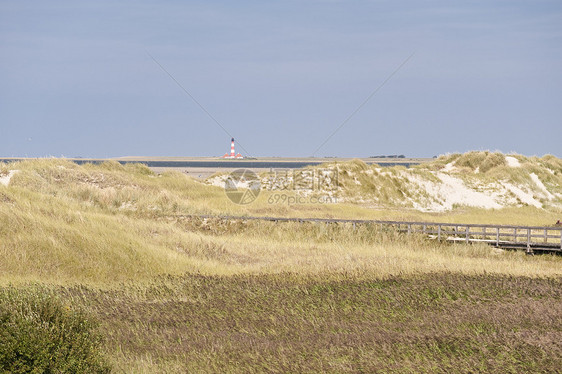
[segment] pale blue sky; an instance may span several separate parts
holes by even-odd
[[[317,152],[317,156],[363,157],[381,154],[401,154],[424,157],[450,152],[485,149],[534,155],[553,154],[562,157],[562,1],[312,1],[101,1],[0,1],[0,156],[59,156],[108,157],[132,155],[159,156],[214,156],[228,152],[230,137],[199,108],[148,56],[147,50],[197,99],[252,156],[309,156],[410,54],[415,54],[371,100]]]

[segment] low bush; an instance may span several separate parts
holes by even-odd
[[[14,373],[107,373],[111,370],[100,351],[101,338],[96,329],[96,322],[87,317],[84,312],[66,305],[49,290],[36,286],[25,289],[19,289],[12,287],[0,289],[0,372]]]

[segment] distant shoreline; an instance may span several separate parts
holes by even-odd
[[[223,166],[250,164],[256,163],[263,164],[296,164],[315,165],[334,162],[345,162],[353,160],[360,160],[368,164],[390,164],[395,165],[410,164],[418,164],[431,161],[431,158],[356,158],[348,157],[344,158],[336,157],[315,158],[267,157],[236,159],[223,159],[219,157],[155,157],[133,156],[125,156],[127,157],[99,158],[64,157],[60,158],[54,157],[51,158],[68,160],[79,164],[88,163],[99,163],[113,160],[122,163],[143,163],[149,165],[158,165],[167,164],[171,165],[192,164],[212,164],[218,167]],[[0,162],[12,162],[25,160],[42,159],[47,159],[51,157],[1,157]]]
[[[116,161],[122,164],[135,163],[145,164],[155,172],[160,173],[168,171],[178,171],[200,179],[208,177],[218,172],[227,172],[240,168],[249,169],[255,172],[261,172],[276,169],[297,169],[309,166],[317,166],[326,163],[354,161],[354,158],[279,158],[271,157],[233,160],[214,157],[120,157],[107,159],[91,158],[60,158],[80,164],[92,163],[97,164],[107,161]],[[377,164],[383,167],[401,166],[408,167],[430,161],[430,158],[358,158],[368,164]],[[41,159],[39,158],[0,158],[0,162],[6,163],[26,160]]]

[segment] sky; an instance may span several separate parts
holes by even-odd
[[[246,156],[310,157],[364,157],[389,154],[423,157],[473,150],[489,150],[534,155],[553,154],[562,158],[562,1],[552,1],[397,1],[368,0],[230,1],[0,1],[0,157],[220,156],[230,150],[230,137],[236,137],[238,151]]]

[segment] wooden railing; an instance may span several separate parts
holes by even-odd
[[[503,225],[475,224],[442,223],[436,222],[396,221],[372,220],[334,219],[312,218],[257,217],[253,216],[225,216],[203,215],[190,215],[177,217],[189,218],[236,220],[256,220],[276,222],[307,222],[333,224],[349,223],[355,228],[359,225],[378,225],[382,228],[387,226],[406,233],[421,233],[437,240],[445,240],[453,242],[478,243],[486,243],[500,248],[523,249],[532,254],[534,250],[562,252],[562,226],[525,226]]]

